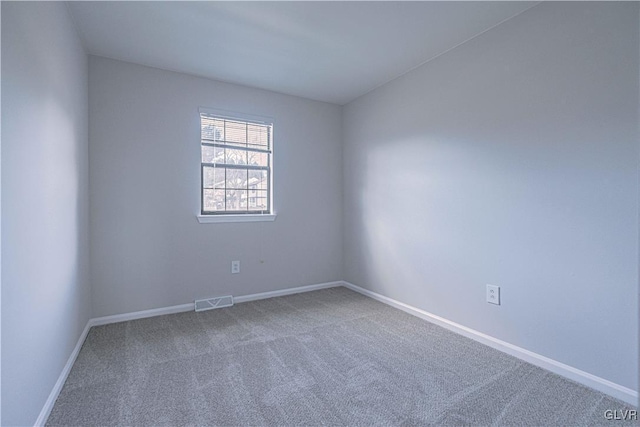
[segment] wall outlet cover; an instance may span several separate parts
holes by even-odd
[[[498,286],[486,284],[486,299],[487,303],[496,304],[496,305],[500,305],[500,287]]]
[[[240,271],[240,261],[238,260],[236,260],[231,262],[231,273],[234,274],[238,274]]]

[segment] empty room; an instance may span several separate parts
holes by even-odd
[[[415,1],[341,2],[1,1],[0,425],[5,426],[406,426],[624,426],[638,423],[640,74],[640,2]]]

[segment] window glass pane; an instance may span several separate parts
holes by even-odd
[[[216,167],[208,166],[203,166],[203,188],[225,188],[225,169]]]
[[[202,212],[232,212],[265,211],[270,204],[270,170],[271,154],[267,152],[250,151],[253,150],[270,150],[272,129],[270,125],[250,123],[240,120],[217,118],[201,113],[201,137],[203,144],[201,148],[202,176]],[[264,168],[259,170],[247,169],[243,165]],[[220,144],[219,148],[206,144]]]
[[[248,154],[248,164],[252,165],[263,166],[268,166],[268,158],[269,154],[268,153],[264,153],[249,151]]]
[[[226,148],[226,159],[225,163],[230,164],[247,164],[247,151],[245,150],[238,149]]]
[[[214,186],[212,186],[216,189],[220,189],[225,187],[226,172],[226,168],[220,168],[216,167],[215,169],[214,167]]]
[[[267,210],[267,190],[251,190],[251,188],[248,192],[248,199],[249,197],[248,208],[250,210]]]
[[[203,175],[202,177],[203,181],[202,186],[203,184],[203,188],[210,188],[208,189],[214,188],[214,168],[205,166],[204,168],[203,166]]]
[[[247,189],[247,169],[227,169],[226,178],[226,185],[227,189]]]
[[[202,163],[224,163],[224,148],[214,147],[202,145]]]
[[[247,191],[239,191],[240,210],[247,210],[247,201],[248,203]]]
[[[225,190],[221,190],[218,189],[214,190],[214,194],[215,210],[222,211],[226,210],[225,209]]]
[[[266,170],[249,170],[249,176],[248,185],[250,190],[255,189],[266,190],[268,182],[267,183],[268,175]]]
[[[203,210],[206,211],[210,211],[214,210],[215,203],[214,200],[214,190],[204,189],[203,192]]]
[[[203,196],[203,210],[208,212],[215,211],[225,211],[225,194],[224,190],[213,190],[205,189]]]
[[[226,190],[226,210],[231,211],[246,210],[247,190]]]

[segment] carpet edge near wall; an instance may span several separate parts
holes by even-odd
[[[559,375],[565,378],[601,392],[635,406],[638,402],[638,391],[634,390],[555,360],[480,332],[444,318],[350,283],[343,281],[345,287],[359,293],[432,323],[514,357]]]
[[[33,426],[39,427],[45,425],[50,414],[76,360],[85,341],[90,329],[94,326],[98,326],[152,317],[179,313],[194,310],[194,303],[187,303],[177,305],[133,312],[99,317],[89,319],[74,348],[61,372],[40,413]],[[341,281],[333,281],[303,286],[234,297],[234,302],[241,303],[263,299],[296,294],[335,287],[344,286],[345,282]]]

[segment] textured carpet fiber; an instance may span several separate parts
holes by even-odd
[[[240,304],[233,307],[198,313],[188,312],[96,327],[92,327],[48,420],[47,425],[105,426],[110,425],[158,426],[163,425],[271,425],[346,425],[350,426],[387,425],[558,425],[633,425],[629,422],[605,420],[605,410],[633,409],[626,404],[342,287]]]

